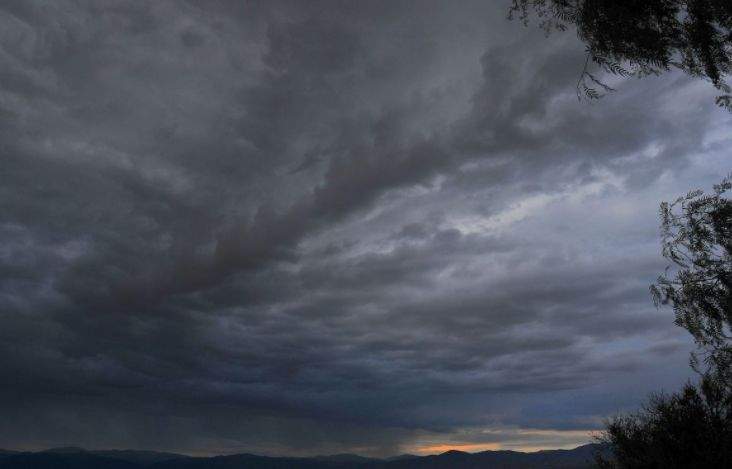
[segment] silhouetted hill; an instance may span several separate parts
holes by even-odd
[[[366,467],[362,464],[356,462],[326,461],[310,458],[270,457],[245,454],[237,454],[239,455],[221,456],[206,458],[190,458],[183,460],[167,461],[148,466],[155,469],[263,469],[287,469],[291,468],[304,469],[357,468]]]
[[[97,455],[105,457],[112,458],[144,465],[148,465],[159,462],[173,460],[177,460],[190,457],[188,456],[172,453],[149,451],[123,450],[102,450],[100,451],[91,451],[91,453]]]
[[[364,457],[356,454],[344,453],[345,454],[325,455],[316,456],[312,458],[320,461],[332,462],[349,463],[360,463],[360,464],[376,462],[380,462],[379,459]]]
[[[96,455],[87,452],[71,453],[49,452],[42,452],[38,453],[20,453],[3,457],[0,458],[0,469],[139,469],[144,466],[134,463]]]
[[[0,469],[9,468],[46,469],[85,469],[89,468],[110,469],[138,469],[149,466],[153,463],[189,457],[177,454],[148,451],[116,450],[88,451],[82,448],[72,447],[61,447],[34,453],[26,452],[16,452],[4,451],[0,452]]]
[[[85,453],[88,451],[83,448],[71,446],[66,447],[60,447],[52,448],[42,451],[43,453],[66,454],[70,454]]]
[[[554,450],[526,453],[511,451],[489,451],[478,453],[468,453],[457,451],[449,451],[440,455],[424,456],[404,455],[386,460],[373,459],[350,454],[343,454],[310,458],[272,457],[244,454],[203,458],[167,453],[116,450],[100,451],[87,451],[80,448],[60,448],[34,453],[0,453],[0,469],[214,469],[426,469],[588,469],[594,467],[593,456],[596,451],[608,451],[600,445],[592,444],[569,450]]]
[[[594,459],[595,452],[603,450],[603,446],[592,444],[579,447],[572,450],[553,450],[528,453],[509,451],[488,451],[477,453],[468,453],[457,451],[450,451],[437,455],[408,459],[387,461],[379,467],[391,469],[520,469],[547,469],[551,468],[576,469],[595,468]]]
[[[418,457],[421,457],[413,454],[400,454],[402,455],[395,456],[388,458],[387,457],[387,461],[398,461],[408,459],[420,458]]]

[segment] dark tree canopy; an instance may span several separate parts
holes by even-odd
[[[658,74],[676,67],[695,77],[706,78],[724,94],[717,97],[717,103],[732,111],[732,94],[724,79],[729,75],[732,58],[732,1],[728,0],[513,0],[510,17],[517,16],[526,23],[532,10],[540,17],[542,26],[548,31],[554,29],[565,30],[570,23],[576,27],[579,38],[587,45],[588,59],[601,69],[612,74],[624,76]],[[591,98],[599,97],[602,91],[612,90],[593,74],[586,65],[577,88]]]
[[[732,395],[729,387],[710,377],[705,377],[698,386],[687,384],[682,391],[669,396],[661,394],[652,397],[644,409],[634,414],[620,416],[609,421],[600,441],[609,445],[613,455],[612,459],[597,455],[600,468],[637,469],[658,469],[725,468],[732,467]]]
[[[714,193],[708,196],[699,190],[693,191],[671,203],[661,203],[662,237],[663,255],[673,263],[651,288],[656,303],[671,304],[674,310],[677,324],[687,329],[704,352],[707,363],[715,370],[727,376],[727,382],[731,376],[732,354],[732,201],[724,196],[732,187],[732,181],[728,178],[714,188]]]

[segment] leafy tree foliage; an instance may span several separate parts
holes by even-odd
[[[676,67],[695,77],[707,78],[722,94],[716,98],[717,104],[732,111],[732,93],[725,80],[729,74],[732,60],[732,1],[728,0],[513,0],[509,18],[517,17],[526,23],[532,10],[541,20],[541,25],[547,32],[553,29],[565,30],[569,24],[576,26],[579,38],[587,45],[588,59],[578,83],[578,97],[581,90],[588,98],[599,98],[603,92],[613,91],[589,70],[590,61],[606,72],[621,76],[642,76],[661,73]]]
[[[662,249],[663,255],[672,262],[675,267],[666,271],[651,288],[655,303],[672,304],[676,317],[675,322],[689,331],[702,350],[706,364],[730,384],[732,376],[732,201],[724,196],[732,187],[732,181],[727,178],[714,187],[714,193],[708,196],[699,190],[693,191],[671,203],[661,203]],[[697,367],[700,361],[693,355],[691,364]]]
[[[692,354],[692,366],[703,374],[699,385],[687,384],[682,391],[671,395],[655,395],[640,412],[617,417],[608,422],[605,431],[599,439],[610,447],[613,457],[596,456],[599,466],[606,469],[703,468],[732,467],[732,201],[724,196],[732,189],[732,180],[728,177],[714,187],[714,192],[708,195],[698,189],[672,202],[661,204],[662,254],[673,263],[651,288],[655,303],[672,304],[676,318],[676,324],[685,328],[691,333],[705,355],[706,368],[700,371],[698,358]]]
[[[698,386],[687,384],[682,391],[669,396],[661,394],[653,396],[643,410],[637,413],[617,417],[609,422],[604,433],[598,440],[609,445],[613,455],[611,458],[597,454],[598,466],[607,469],[662,469],[725,468],[732,467],[732,394],[730,387],[707,375]]]

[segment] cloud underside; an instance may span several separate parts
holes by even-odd
[[[685,380],[689,339],[673,327],[669,312],[651,306],[646,287],[665,266],[657,251],[657,202],[714,182],[722,170],[728,117],[713,108],[706,85],[676,75],[617,83],[618,92],[597,103],[577,102],[574,86],[585,56],[570,32],[549,37],[505,19],[505,11],[490,2],[415,4],[407,2],[320,3],[256,2],[52,3],[10,2],[0,8],[0,152],[0,375],[10,377],[0,394],[0,444],[17,448],[61,444],[168,449],[200,453],[248,450],[280,455],[350,450],[379,455],[453,445],[466,448],[572,446],[612,412],[634,406],[646,392]]]

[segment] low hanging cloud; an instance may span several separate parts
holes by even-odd
[[[648,299],[647,286],[666,265],[658,254],[657,203],[695,187],[709,187],[723,172],[726,114],[710,107],[706,88],[679,75],[618,83],[619,91],[596,103],[576,102],[575,83],[585,55],[570,33],[549,36],[506,20],[504,7],[491,3],[405,2],[207,2],[104,3],[62,2],[10,2],[0,8],[0,146],[3,164],[0,173],[0,372],[11,379],[0,391],[0,447],[33,448],[63,444],[164,449],[201,453],[252,451],[275,455],[350,451],[380,455],[455,446],[529,448],[579,444],[608,414],[635,406],[646,392],[679,385],[688,375],[686,360],[691,341]]]

